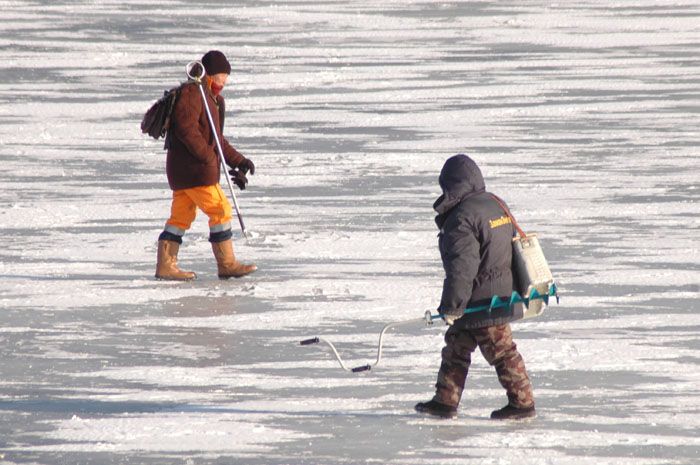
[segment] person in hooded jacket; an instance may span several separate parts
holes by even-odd
[[[222,279],[245,276],[258,268],[253,264],[243,264],[236,259],[233,249],[231,224],[232,208],[219,183],[221,166],[215,140],[198,86],[193,80],[183,85],[172,114],[172,122],[166,138],[167,156],[166,169],[169,185],[173,192],[171,213],[158,240],[156,278],[167,280],[195,280],[195,273],[181,270],[177,264],[177,257],[184,233],[189,229],[196,216],[197,207],[209,217],[210,241],[217,264],[218,276]],[[255,173],[255,165],[235,149],[223,135],[225,111],[225,102],[221,92],[226,84],[231,71],[231,65],[222,52],[213,50],[206,53],[201,60],[206,72],[202,80],[206,98],[226,163],[231,169],[232,180],[240,189],[244,189],[248,181],[246,175]]]
[[[431,401],[418,403],[414,408],[419,412],[447,418],[455,417],[471,362],[471,355],[478,347],[489,364],[495,367],[498,378],[508,397],[508,405],[491,413],[491,419],[518,419],[536,416],[532,387],[522,358],[513,341],[509,322],[522,317],[522,304],[510,308],[464,314],[464,309],[488,304],[494,295],[508,300],[513,290],[512,259],[512,239],[515,232],[504,202],[485,190],[484,178],[477,164],[470,157],[460,154],[447,159],[441,171],[439,181],[443,193],[433,205],[437,213],[436,222],[439,229],[439,248],[445,273],[441,300],[438,311],[450,327],[446,331],[441,365],[437,376],[436,393]]]

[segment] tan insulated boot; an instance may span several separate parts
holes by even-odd
[[[257,266],[253,264],[248,265],[237,261],[234,254],[232,240],[229,239],[221,242],[213,242],[212,245],[213,252],[217,261],[219,279],[227,279],[233,277],[238,278],[249,274],[257,270]]]
[[[176,241],[162,240],[158,240],[157,265],[155,276],[157,279],[168,280],[186,281],[195,279],[197,275],[193,272],[183,271],[178,268],[177,263],[177,256],[179,249],[179,245]]]

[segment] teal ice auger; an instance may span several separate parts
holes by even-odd
[[[441,314],[433,314],[427,310],[422,318],[393,322],[384,326],[380,333],[377,351],[376,361],[373,363],[350,368],[344,363],[337,350],[332,342],[322,337],[315,337],[300,341],[300,345],[313,345],[322,342],[326,344],[330,347],[343,370],[355,373],[372,370],[371,369],[379,364],[381,360],[383,346],[383,342],[385,334],[390,328],[400,326],[418,323],[423,323],[427,326],[432,326],[435,320],[442,319]],[[548,292],[542,293],[533,287],[527,297],[523,297],[516,291],[512,292],[510,299],[504,300],[497,296],[493,296],[489,305],[485,305],[473,307],[469,307],[464,310],[464,314],[474,314],[480,312],[488,312],[489,314],[494,310],[505,308],[515,309],[517,304],[522,303],[525,308],[529,307],[531,301],[541,301],[548,306],[550,297],[555,297],[558,304],[559,302],[558,288],[555,283],[548,284]]]
[[[558,287],[553,283],[549,285],[548,290],[545,294],[540,294],[536,288],[531,288],[530,295],[526,298],[522,297],[517,291],[513,291],[509,300],[503,300],[498,296],[493,296],[489,305],[485,305],[474,307],[469,307],[464,310],[463,314],[470,314],[485,311],[489,313],[493,310],[507,307],[514,308],[516,304],[523,303],[525,307],[529,307],[530,301],[538,300],[542,300],[546,306],[549,304],[549,297],[555,297],[558,304],[559,302]],[[430,321],[443,318],[440,314],[430,314],[430,312],[426,312],[426,321],[429,315]]]

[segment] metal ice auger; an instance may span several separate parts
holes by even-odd
[[[414,319],[392,322],[384,326],[380,333],[377,351],[377,356],[375,362],[350,368],[345,364],[333,343],[326,338],[318,336],[300,341],[300,346],[313,345],[322,342],[328,345],[333,352],[342,369],[349,372],[357,373],[367,371],[378,365],[381,361],[384,337],[386,333],[390,328],[418,323],[423,323],[427,326],[432,326],[435,320],[442,319],[441,314],[433,314],[429,311],[426,311],[423,317]],[[504,300],[497,296],[493,296],[489,305],[485,305],[466,308],[462,314],[468,314],[486,311],[490,313],[493,310],[507,307],[512,308],[518,303],[522,303],[528,307],[530,300],[541,300],[548,304],[549,302],[549,297],[555,297],[558,304],[559,300],[558,289],[555,283],[551,283],[546,294],[540,294],[537,290],[533,288],[527,298],[523,297],[516,291],[512,292],[510,299]]]
[[[192,61],[186,65],[186,70],[187,76],[191,79],[198,85],[208,119],[216,145],[222,169],[225,177],[227,181],[232,198],[235,211],[237,215],[243,236],[247,239],[248,235],[237,200],[230,178],[227,174],[225,159],[222,148],[207,101],[203,88],[202,79],[206,73],[204,66],[200,61]],[[199,70],[201,74],[197,75],[192,74],[195,69]]]

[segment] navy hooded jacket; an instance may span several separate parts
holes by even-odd
[[[493,196],[485,190],[484,180],[480,170],[474,161],[462,153],[448,159],[442,169],[439,180],[443,193],[434,204],[437,225],[440,230],[439,245],[445,276],[439,312],[448,315],[461,315],[466,308],[489,304],[494,295],[509,300],[513,289],[512,260],[512,241],[514,230],[511,220]],[[522,318],[522,304],[513,309],[506,308],[467,314],[455,322],[455,327],[474,328],[501,324]]]

